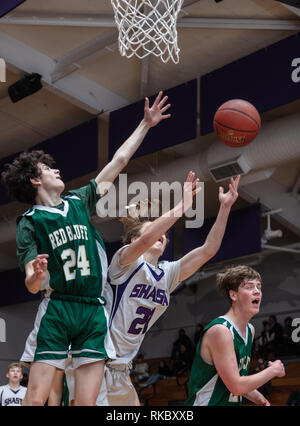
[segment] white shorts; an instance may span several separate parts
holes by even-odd
[[[99,405],[119,406],[136,406],[137,394],[129,376],[130,370],[128,366],[124,364],[111,366],[109,362],[105,365],[103,384],[100,390],[99,397],[100,402],[105,401],[109,404],[104,404],[100,403]],[[105,396],[105,391],[106,393],[106,399]]]

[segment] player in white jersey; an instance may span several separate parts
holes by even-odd
[[[170,296],[180,282],[188,278],[217,253],[222,241],[231,207],[238,196],[237,190],[240,176],[231,180],[227,194],[220,186],[219,193],[220,209],[216,220],[208,235],[204,244],[200,247],[193,250],[177,261],[171,262],[165,261],[158,263],[158,259],[163,253],[167,243],[166,232],[192,204],[192,197],[188,197],[187,192],[191,188],[185,187],[183,195],[183,202],[176,205],[174,209],[151,222],[134,220],[130,218],[123,220],[126,234],[123,240],[125,244],[114,256],[108,270],[108,284],[105,296],[110,303],[110,311],[109,332],[117,354],[116,359],[110,360],[106,363],[105,376],[101,390],[105,393],[104,384],[106,385],[107,398],[109,405],[139,405],[138,398],[129,376],[131,362],[136,355],[144,338],[145,334],[169,306]],[[190,172],[187,180],[193,188],[192,195],[199,191],[196,187],[195,174]]]
[[[26,387],[19,385],[23,377],[22,368],[21,363],[11,363],[8,367],[6,376],[9,381],[8,385],[0,386],[0,406],[21,406],[26,393],[27,389]]]

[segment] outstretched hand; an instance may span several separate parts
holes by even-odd
[[[195,179],[195,173],[191,171],[190,171],[188,175],[184,184],[183,195],[183,213],[185,213],[192,205],[194,196],[201,190],[201,186],[197,187],[197,183],[199,182],[199,178]]]
[[[238,197],[238,192],[237,192],[240,179],[240,175],[238,175],[235,179],[231,178],[231,182],[229,185],[229,190],[225,193],[224,194],[224,189],[223,187],[219,187],[219,200],[222,205],[229,208],[232,206]]]
[[[164,116],[164,112],[169,109],[171,105],[169,104],[165,105],[166,102],[168,98],[168,96],[164,96],[162,100],[163,91],[160,91],[155,100],[151,108],[149,106],[149,101],[148,97],[145,98],[144,115],[144,119],[150,127],[154,127],[155,126],[162,120],[169,118],[172,114],[165,114]]]

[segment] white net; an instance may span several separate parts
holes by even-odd
[[[147,55],[152,54],[160,58],[165,63],[171,58],[175,64],[179,62],[179,50],[177,40],[177,31],[176,26],[177,18],[183,4],[183,0],[110,0],[114,9],[115,20],[119,30],[119,48],[121,55],[129,58],[135,55],[141,59],[145,58]]]

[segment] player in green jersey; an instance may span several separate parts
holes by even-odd
[[[64,369],[70,346],[75,368],[75,405],[95,405],[103,375],[104,361],[114,352],[107,339],[107,316],[104,308],[105,299],[101,296],[107,273],[107,261],[103,241],[90,222],[90,217],[101,194],[101,183],[112,184],[138,148],[149,129],[170,116],[164,112],[171,106],[166,104],[167,98],[160,92],[150,109],[148,97],[145,99],[144,118],[133,133],[116,152],[111,160],[93,181],[84,187],[62,196],[65,186],[61,178],[59,170],[53,168],[54,161],[51,156],[41,151],[23,152],[2,172],[2,181],[7,187],[11,197],[21,202],[33,205],[18,222],[17,231],[18,258],[21,266],[25,271],[25,284],[30,293],[36,293],[42,289],[47,288],[47,296],[37,316],[27,355],[27,361],[32,362],[25,405],[43,405],[48,397],[57,368]]]
[[[252,317],[259,312],[262,295],[262,281],[259,273],[247,266],[237,266],[217,275],[217,287],[222,294],[227,296],[231,304],[229,311],[223,316],[219,317],[206,326],[201,334],[191,372],[189,387],[189,397],[185,404],[198,406],[207,405],[213,406],[240,405],[243,396],[258,405],[271,405],[257,389],[264,384],[275,377],[282,377],[286,374],[281,360],[270,362],[268,368],[256,374],[248,376],[248,370],[250,362],[252,343],[254,336],[254,328],[249,322]]]

